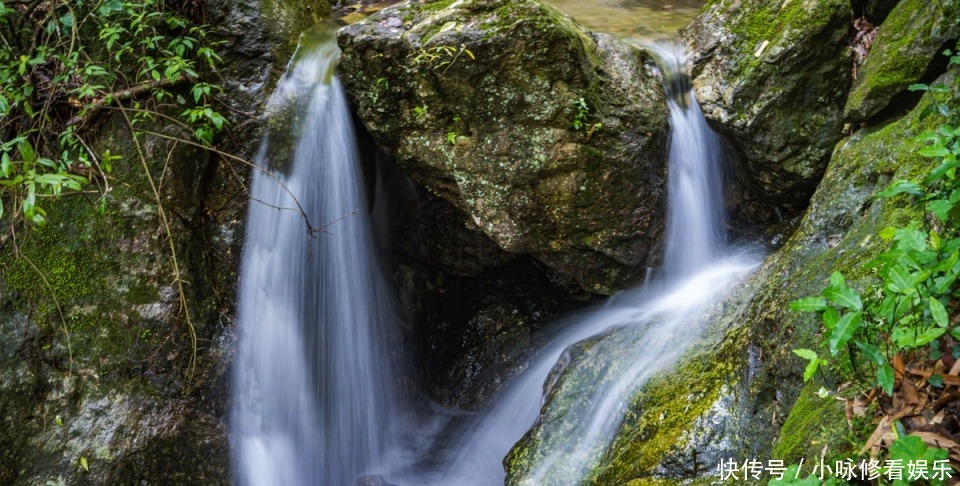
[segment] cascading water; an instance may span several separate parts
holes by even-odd
[[[391,290],[380,268],[369,219],[350,113],[334,69],[339,52],[332,36],[327,31],[324,39],[311,48],[304,47],[269,102],[271,132],[264,142],[257,162],[272,172],[256,171],[253,179],[239,294],[240,343],[234,377],[233,444],[237,482],[248,485],[350,485],[364,472],[382,467],[379,458],[390,439],[390,429],[400,424],[405,401],[389,359],[396,314]],[[309,231],[304,221],[326,228]]]
[[[705,324],[701,316],[721,295],[756,266],[757,259],[726,247],[720,143],[707,125],[692,92],[677,49],[654,48],[661,58],[665,76],[672,132],[669,165],[669,201],[665,263],[660,280],[617,295],[599,309],[567,321],[560,332],[537,354],[528,368],[506,385],[500,397],[483,413],[440,440],[446,444],[444,456],[426,466],[395,473],[387,478],[399,484],[491,485],[504,483],[503,457],[537,420],[545,380],[566,349],[583,340],[609,331],[619,333],[621,341],[628,343],[623,355],[608,358],[611,363],[588,392],[569,399],[570,409],[550,423],[549,431],[532,447],[533,465],[517,481],[524,484],[575,484],[584,476],[613,439],[622,420],[625,405],[649,377],[674,363]]]

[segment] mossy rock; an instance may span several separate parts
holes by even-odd
[[[903,195],[890,200],[873,197],[894,179],[913,179],[931,169],[929,160],[917,154],[923,144],[916,137],[943,122],[936,116],[922,117],[931,100],[927,96],[908,115],[883,127],[859,132],[838,144],[824,177],[799,227],[784,247],[768,257],[761,268],[717,310],[705,317],[710,320],[707,333],[673,366],[642,385],[627,406],[617,437],[603,451],[591,451],[594,460],[578,484],[657,484],[661,482],[713,481],[719,459],[814,459],[827,444],[833,454],[847,453],[846,422],[835,398],[824,402],[814,394],[821,383],[803,384],[802,375],[806,363],[791,352],[797,348],[814,348],[822,341],[820,324],[812,314],[790,311],[788,302],[822,291],[834,270],[840,270],[851,285],[862,288],[876,277],[864,266],[888,246],[876,234],[886,226],[900,226],[923,215],[919,204]],[[576,402],[596,389],[595,371],[618,365],[618,352],[596,353],[590,350],[630,343],[614,333],[581,344],[572,349],[569,362],[549,384],[541,421],[513,450],[506,460],[509,479],[519,485],[555,445],[549,441],[552,436],[563,436],[564,417]],[[808,427],[815,413],[824,427]],[[939,81],[952,83],[952,74]]]
[[[784,461],[784,464],[799,464],[801,460],[805,462],[819,459],[824,450],[836,450],[843,447],[847,434],[848,425],[846,419],[844,402],[831,395],[821,397],[816,394],[821,385],[817,380],[804,386],[781,429],[772,453],[773,457]]]
[[[952,48],[960,34],[960,3],[948,0],[903,0],[897,5],[880,26],[872,47],[863,64],[846,103],[845,116],[852,122],[863,122],[882,111],[899,94],[905,92],[909,85],[920,82],[938,66],[945,68],[947,58],[939,53],[945,48]]]
[[[822,176],[833,147],[843,136],[843,107],[851,75],[851,57],[848,42],[852,19],[850,2],[846,0],[713,0],[683,33],[691,44],[694,55],[694,86],[706,117],[735,147],[740,159],[736,165],[737,178],[752,199],[771,205],[792,210],[803,209]]]
[[[558,11],[535,0],[464,0],[397,4],[340,31],[341,77],[362,121],[378,144],[394,156],[403,171],[422,187],[453,205],[466,225],[481,232],[510,254],[530,254],[563,274],[574,277],[587,292],[608,293],[637,279],[645,268],[661,235],[668,125],[664,95],[646,53],[605,35],[590,34]],[[572,127],[579,110],[574,105],[581,97],[587,105],[581,129]]]

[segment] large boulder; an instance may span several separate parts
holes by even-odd
[[[898,94],[904,93],[910,84],[931,80],[923,78],[939,75],[946,66],[947,57],[937,55],[945,48],[952,48],[960,34],[960,5],[956,2],[943,2],[920,0],[903,0],[897,4],[879,27],[868,55],[859,70],[845,108],[847,118],[854,122],[863,122],[878,114],[893,101]]]
[[[589,292],[606,293],[635,281],[647,266],[662,232],[667,123],[664,94],[644,52],[605,35],[587,33],[567,16],[535,0],[448,0],[424,3],[407,1],[340,30],[341,77],[361,119],[380,147],[386,149],[414,181],[455,207],[466,225],[483,233],[508,253],[533,255],[560,273],[573,277]]]
[[[850,2],[846,0],[719,0],[711,2],[684,33],[694,52],[694,85],[707,119],[734,144],[741,158],[737,166],[737,177],[752,198],[773,206],[794,210],[803,208],[823,173],[833,147],[843,136],[843,105],[850,82],[852,64],[848,39],[852,23]]]
[[[819,321],[810,314],[789,310],[790,301],[822,291],[835,268],[841,271],[852,286],[862,287],[875,276],[866,266],[889,245],[876,234],[886,226],[898,227],[923,216],[921,207],[902,196],[892,199],[876,199],[874,195],[894,180],[911,178],[929,169],[929,159],[917,154],[923,143],[917,136],[938,126],[944,119],[923,114],[932,104],[928,95],[905,116],[883,127],[860,131],[838,143],[826,172],[798,228],[783,248],[768,257],[761,268],[722,303],[705,311],[701,319],[708,320],[707,331],[692,344],[677,363],[652,377],[624,402],[626,410],[614,441],[591,453],[581,484],[655,484],[656,478],[685,479],[715,475],[720,460],[781,459],[788,464],[819,459],[828,448],[831,456],[855,455],[846,439],[847,425],[842,403],[834,396],[820,397],[814,392],[824,384],[816,381],[804,384],[802,378],[805,361],[792,354],[794,348],[813,348],[821,341]],[[644,339],[643,333],[628,329],[611,332],[571,348],[549,381],[540,421],[511,452],[506,461],[509,484],[537,484],[529,478],[556,445],[570,442],[569,427],[581,419],[578,404],[609,381],[609,370],[624,366],[619,359]],[[570,484],[576,481],[560,475],[568,470],[559,466],[550,470],[547,483]],[[563,466],[577,457],[572,453],[556,461]],[[952,74],[939,81],[953,84]]]

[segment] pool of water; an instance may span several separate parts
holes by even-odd
[[[593,31],[607,33],[620,37],[644,39],[661,39],[675,37],[677,32],[691,21],[706,2],[705,0],[545,0],[574,18],[582,25]]]

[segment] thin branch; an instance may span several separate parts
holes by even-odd
[[[136,151],[147,179],[153,192],[157,205],[158,213],[166,231],[175,279],[178,290],[180,304],[185,316],[189,331],[191,342],[192,354],[189,367],[189,376],[193,376],[196,367],[197,351],[197,337],[195,328],[190,316],[189,308],[186,301],[186,296],[181,272],[178,259],[172,230],[162,203],[162,198],[150,172],[146,159],[135,129],[125,111],[121,111],[131,133]]]
[[[170,81],[165,78],[158,80],[153,80],[105,95],[94,101],[81,113],[73,117],[67,123],[67,127],[85,123],[96,116],[101,111],[114,102],[121,102],[138,97],[159,87],[171,86],[181,82],[184,78],[180,77],[175,80]]]

